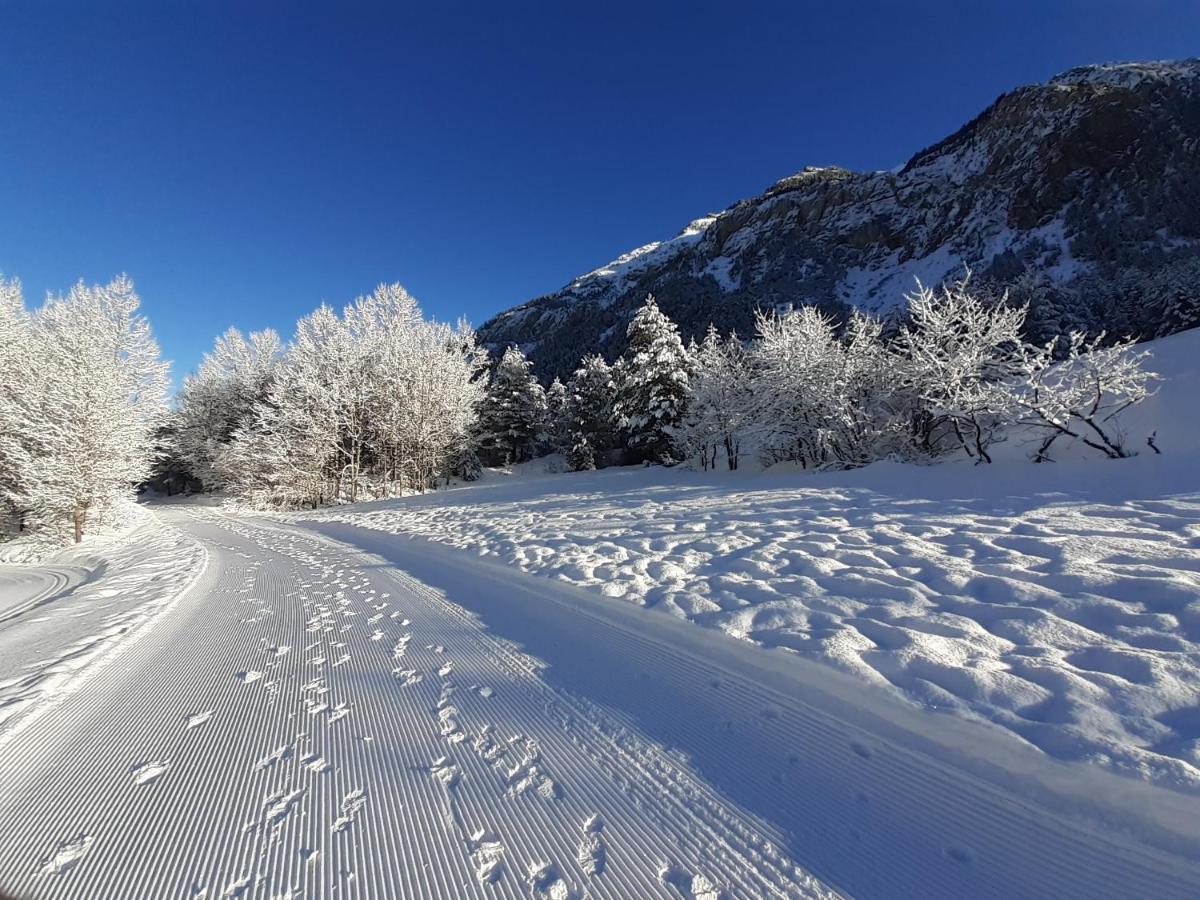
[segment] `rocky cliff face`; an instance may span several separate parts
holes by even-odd
[[[1187,327],[1200,255],[1200,59],[1180,62],[1096,66],[1071,70],[1047,83],[1008,92],[955,134],[916,155],[898,172],[856,173],[837,168],[807,169],[716,215],[694,221],[674,239],[640,248],[548,295],[496,316],[480,329],[481,338],[493,348],[518,343],[531,355],[541,375],[569,374],[581,354],[598,350],[611,357],[623,348],[625,324],[649,291],[689,337],[710,324],[751,335],[756,310],[808,303],[840,312],[855,308],[885,315],[901,306],[916,277],[928,284],[961,274],[966,265],[986,288],[1010,288],[1032,302],[1031,328],[1039,338],[1073,326],[1150,334]],[[1156,296],[1180,288],[1189,296],[1171,306]]]

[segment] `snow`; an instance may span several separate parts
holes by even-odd
[[[1127,63],[1114,63],[1085,66],[1072,69],[1053,78],[1050,83],[1058,85],[1081,85],[1088,84],[1134,88],[1143,81],[1148,79],[1157,81],[1168,78],[1191,77],[1200,77],[1200,60],[1188,59]]]
[[[625,601],[658,608],[741,639],[821,659],[932,709],[993,722],[1053,757],[1087,762],[1185,790],[1200,791],[1200,587],[1200,432],[1190,412],[1200,376],[1196,362],[1200,331],[1155,342],[1153,367],[1166,376],[1157,397],[1125,418],[1134,447],[1155,429],[1165,456],[1034,466],[1023,459],[1029,447],[1013,434],[995,467],[877,465],[855,472],[715,477],[657,468],[489,481],[475,487],[394,502],[304,514],[303,521],[334,521],[442,543]]]
[[[46,713],[86,687],[91,679],[148,633],[159,619],[167,614],[204,565],[204,549],[181,534],[142,517],[140,525],[119,534],[90,539],[78,547],[56,553],[36,568],[0,564],[0,749]]]
[[[660,265],[677,255],[685,249],[698,243],[709,225],[718,218],[714,213],[692,221],[675,237],[667,241],[653,242],[626,253],[609,263],[579,277],[568,286],[566,290],[595,290],[598,282],[610,297],[625,290],[629,281],[648,269]]]
[[[1193,897],[1200,882],[1200,759],[1200,425],[1192,414],[1200,370],[1200,330],[1152,344],[1162,388],[1125,423],[1132,442],[1156,428],[1163,455],[1090,462],[1067,447],[1058,464],[1032,465],[1014,434],[992,467],[875,465],[860,471],[818,474],[775,470],[717,475],[653,468],[550,475],[547,459],[488,473],[480,483],[405,499],[265,519],[195,502],[154,504],[154,521],[26,567],[0,567],[0,886],[21,897],[107,897],[116,883],[139,896],[392,897]]]

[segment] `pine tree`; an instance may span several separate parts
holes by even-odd
[[[480,424],[481,446],[488,462],[494,465],[524,462],[532,458],[538,450],[541,437],[546,426],[547,402],[545,391],[531,373],[531,364],[519,348],[509,346],[497,365],[480,411]]]
[[[671,430],[681,419],[686,406],[691,363],[675,324],[660,311],[652,295],[648,297],[627,328],[628,347],[622,358],[616,408],[630,448],[641,459],[657,462],[670,462],[675,459]]]
[[[1151,333],[1161,336],[1200,326],[1200,257],[1192,257],[1162,269],[1151,278],[1146,291],[1157,315],[1156,328]]]
[[[546,428],[543,437],[543,446],[547,453],[565,453],[568,449],[568,425],[566,417],[566,405],[567,395],[566,386],[556,376],[546,391],[547,412],[546,417]]]
[[[603,463],[604,454],[615,446],[615,427],[613,405],[615,386],[612,371],[602,356],[597,354],[584,357],[567,386],[564,408],[566,454],[568,463],[573,470],[591,470]]]

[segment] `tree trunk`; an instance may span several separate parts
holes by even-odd
[[[74,541],[77,544],[81,542],[83,535],[83,529],[86,513],[86,507],[81,505],[77,505],[74,510],[73,515]]]

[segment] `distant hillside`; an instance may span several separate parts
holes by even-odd
[[[852,307],[885,314],[898,307],[918,276],[927,284],[961,272],[965,263],[985,287],[1008,288],[1032,303],[1031,332],[1041,338],[1076,326],[1152,337],[1200,323],[1196,288],[1200,280],[1200,60],[1083,67],[1007,94],[950,137],[916,155],[898,172],[856,173],[837,168],[807,169],[720,213],[695,220],[671,240],[644,246],[572,281],[561,290],[502,313],[481,326],[481,339],[495,349],[514,342],[530,353],[541,376],[568,375],[582,353],[598,350],[611,357],[623,348],[625,324],[649,291],[689,337],[710,324],[751,334],[755,309],[807,303],[843,312]]]

